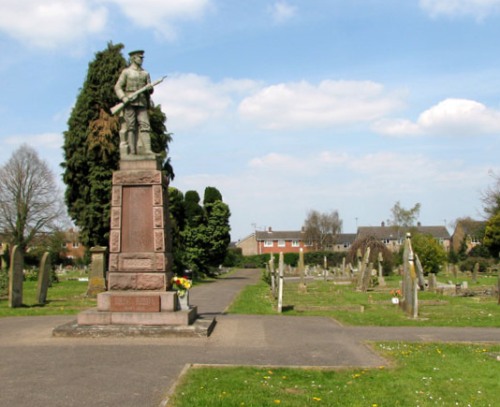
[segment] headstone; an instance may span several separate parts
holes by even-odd
[[[415,259],[416,271],[418,282],[419,287],[421,290],[425,290],[425,286],[424,273],[423,268],[419,259],[418,255],[415,253],[414,255]]]
[[[38,280],[36,298],[38,304],[45,304],[47,299],[48,288],[50,280],[51,266],[50,258],[48,252],[45,252],[41,260],[39,268]]]
[[[9,307],[14,308],[22,306],[23,298],[23,276],[24,260],[22,252],[20,248],[17,245],[12,248],[10,259],[9,276]]]
[[[474,266],[472,280],[472,282],[476,283],[478,281],[478,277],[480,266],[478,262],[476,262]]]
[[[431,292],[435,292],[437,287],[436,273],[429,273],[428,278],[428,290]]]
[[[300,282],[298,288],[299,292],[305,292],[307,291],[307,287],[304,280],[305,267],[304,264],[304,255],[303,250],[304,249],[300,248],[298,265],[300,277]]]
[[[371,277],[371,270],[372,266],[369,266],[370,247],[367,247],[364,254],[362,262],[359,262],[359,268],[358,283],[357,287],[358,291],[366,292],[368,290],[369,284]]]
[[[414,318],[418,317],[418,300],[417,293],[418,285],[417,274],[415,267],[414,253],[411,244],[411,234],[407,233],[404,246],[403,261],[403,299],[401,303],[403,308],[407,314]]]
[[[91,256],[91,260],[89,276],[89,281],[86,295],[89,297],[96,297],[98,294],[106,291],[106,283],[105,279],[106,271],[106,252],[107,248],[102,246],[98,246],[90,248]]]
[[[277,286],[276,281],[276,275],[275,271],[274,258],[273,254],[270,255],[269,265],[269,269],[271,280],[271,287],[272,293],[275,299],[277,297],[277,293],[276,286]]]
[[[283,296],[283,285],[284,261],[284,257],[283,252],[280,252],[279,257],[279,274],[278,295],[278,312],[280,313],[282,312]]]

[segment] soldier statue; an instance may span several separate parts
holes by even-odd
[[[149,97],[153,92],[154,86],[151,82],[149,73],[142,68],[144,53],[145,52],[141,50],[129,52],[130,62],[129,66],[122,71],[114,88],[116,95],[123,102],[114,108],[113,114],[122,109],[123,113],[123,124],[120,133],[120,151],[132,155],[154,155],[151,149],[151,130],[148,111],[151,102]]]

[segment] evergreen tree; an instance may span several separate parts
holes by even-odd
[[[206,231],[207,239],[207,259],[210,266],[217,266],[223,263],[227,253],[230,242],[230,227],[229,223],[230,215],[230,211],[228,205],[223,202],[221,193],[214,187],[206,187],[204,197],[204,208],[206,216],[206,221],[207,227]]]
[[[80,229],[82,242],[87,247],[98,245],[107,246],[109,237],[110,207],[112,172],[119,167],[119,118],[111,115],[110,108],[119,102],[114,92],[114,86],[122,69],[126,67],[126,61],[122,55],[123,45],[109,43],[104,51],[96,53],[95,58],[89,65],[86,79],[81,89],[68,122],[68,129],[64,134],[64,161],[61,165],[64,169],[63,179],[66,185],[65,200],[71,217]],[[164,161],[163,168],[172,179],[174,170],[166,156],[171,135],[166,132],[166,117],[161,110],[161,106],[151,108],[149,113],[152,131],[151,135],[153,151],[160,154]]]
[[[121,53],[124,45],[108,43],[107,48],[103,51],[96,53],[95,58],[89,65],[86,79],[80,91],[68,122],[68,129],[64,134],[64,161],[61,165],[64,169],[63,179],[66,185],[65,197],[69,214],[80,229],[82,242],[88,247],[96,245],[107,246],[109,234],[109,220],[111,179],[112,171],[118,168],[119,148],[118,120],[108,113],[111,106],[118,102],[113,87],[126,63]]]

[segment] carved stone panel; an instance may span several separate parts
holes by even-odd
[[[160,229],[158,230],[154,230],[154,250],[157,252],[161,252],[165,251],[165,244],[164,231]]]
[[[154,226],[154,228],[162,228],[164,227],[163,218],[164,209],[161,207],[154,207],[153,210],[153,214],[154,222],[153,220]]]
[[[163,204],[163,189],[161,185],[154,185],[153,188],[153,205],[158,206],[162,206]]]
[[[115,253],[119,253],[120,251],[120,234],[121,234],[120,230],[111,230],[110,233],[110,252]]]
[[[113,174],[113,185],[144,185],[161,184],[162,180],[162,171],[146,171],[115,171]]]
[[[121,208],[119,207],[112,207],[111,210],[111,229],[120,229],[121,227]]]
[[[112,206],[121,206],[122,202],[122,187],[120,186],[113,186],[112,189],[112,203],[111,201]]]

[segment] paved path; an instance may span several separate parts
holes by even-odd
[[[50,335],[53,328],[74,319],[74,316],[0,318],[0,406],[19,407],[46,405],[53,407],[88,406],[118,406],[122,407],[159,406],[185,365],[192,363],[289,366],[320,366],[329,367],[352,366],[379,366],[387,363],[363,343],[368,340],[455,341],[500,342],[500,329],[462,328],[413,328],[343,327],[331,319],[318,317],[256,316],[225,315],[225,310],[241,288],[258,280],[260,276],[258,271],[242,270],[225,279],[195,287],[191,292],[191,303],[198,305],[200,315],[207,317],[216,316],[218,322],[212,335],[207,338],[55,338]]]

